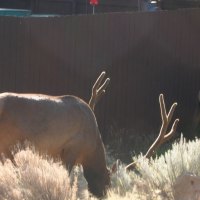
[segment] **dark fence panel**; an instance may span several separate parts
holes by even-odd
[[[92,13],[93,8],[92,7],[89,2],[89,0],[1,0],[0,3],[0,7],[2,8],[27,9],[32,11],[32,13],[37,14],[59,14],[63,15],[80,14],[87,14]],[[101,0],[95,10],[96,13],[114,12],[118,12],[129,11],[138,10],[138,1],[136,0]]]
[[[200,85],[200,28],[199,24],[200,12],[199,8],[194,10],[170,11],[147,13],[118,13],[94,15],[51,17],[28,17],[24,18],[10,17],[0,17],[0,92],[7,91],[45,93],[53,95],[72,94],[81,97],[87,101],[89,100],[92,85],[101,71],[106,70],[112,80],[105,96],[96,107],[96,113],[100,127],[103,132],[112,125],[121,128],[132,128],[137,132],[143,131],[148,133],[158,129],[160,124],[158,96],[162,91],[166,96],[166,103],[168,108],[173,101],[177,101],[179,105],[175,115],[181,118],[179,129],[185,132],[187,127],[190,127],[197,100],[197,95]]]

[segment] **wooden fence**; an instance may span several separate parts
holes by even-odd
[[[106,130],[112,125],[119,128],[132,129],[148,133],[159,128],[160,120],[158,96],[161,92],[165,94],[167,106],[176,100],[179,104],[175,115],[181,118],[179,130],[186,131],[186,127],[190,127],[197,100],[197,94],[200,87],[200,27],[199,23],[200,15],[200,9],[190,10],[135,13],[115,13],[94,15],[49,17],[27,17],[23,18],[13,17],[0,17],[0,92],[11,91],[21,92],[44,93],[54,95],[71,94],[84,98],[87,102],[90,96],[91,88],[98,75],[104,70],[106,70],[111,82],[106,94],[96,107],[96,113],[104,138]]]
[[[31,13],[44,14],[59,14],[63,15],[80,14],[87,14],[92,13],[92,6],[90,5],[89,0],[1,0],[0,3],[0,7],[3,8],[25,9],[31,10],[33,12]],[[129,11],[138,10],[138,0],[100,0],[99,5],[95,7],[95,12],[97,13],[114,12],[118,12]]]

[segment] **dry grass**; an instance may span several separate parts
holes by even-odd
[[[7,159],[0,163],[0,199],[3,200],[19,200],[57,200],[73,200],[77,199],[77,187],[78,177],[77,175],[72,184],[70,181],[70,178],[67,171],[63,165],[59,162],[55,162],[50,158],[46,156],[42,156],[35,152],[34,147],[27,146],[25,149],[17,151],[14,155],[15,165],[8,159]]]
[[[81,167],[75,167],[70,176],[65,168],[60,162],[56,162],[46,156],[39,155],[32,146],[26,146],[26,148],[20,149],[14,153],[15,166],[9,159],[6,159],[0,163],[0,200],[7,200],[71,200],[80,199],[84,200],[88,199],[93,200],[96,198],[91,196],[87,190],[87,184],[83,176],[82,169]],[[200,175],[200,140],[198,139],[186,142],[186,141],[182,136],[180,141],[173,144],[171,149],[163,155],[149,161],[145,159],[141,155],[134,158],[138,164],[138,171],[126,173],[126,172],[122,163],[118,165],[118,169],[117,173],[113,174],[111,178],[112,182],[112,186],[107,198],[108,200],[119,199],[124,200],[128,199],[141,200],[174,200],[173,186],[177,178],[181,175],[187,173],[191,173],[196,175]]]
[[[134,158],[137,163],[138,171],[128,173],[128,174],[124,171],[123,165],[119,165],[119,169],[117,174],[113,175],[112,179],[113,181],[112,186],[114,192],[122,196],[133,195],[131,199],[151,199],[174,200],[174,192],[173,187],[178,177],[184,174],[189,174],[200,175],[200,139],[196,139],[192,141],[187,141],[181,136],[180,140],[176,142],[172,145],[172,149],[167,151],[166,153],[154,159],[149,160],[144,158],[142,154]]]

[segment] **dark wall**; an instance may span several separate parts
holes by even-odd
[[[92,7],[89,3],[89,0],[1,0],[0,3],[0,7],[3,8],[13,8],[24,9],[28,9],[32,10],[33,14],[59,14],[63,15],[80,14],[87,14],[92,13]],[[138,6],[138,1],[136,0],[100,0],[99,4],[100,5],[96,6],[95,13],[110,12],[115,12],[130,11],[137,10]]]
[[[179,130],[185,132],[190,125],[196,105],[198,91],[200,87],[200,28],[199,24],[200,12],[199,8],[194,10],[169,11],[150,13],[124,13],[59,17],[28,17],[24,18],[10,17],[0,17],[0,92],[11,91],[21,92],[44,93],[55,95],[72,94],[81,97],[87,101],[89,100],[92,85],[101,71],[106,70],[111,82],[106,94],[96,107],[96,113],[101,130],[105,131],[106,127],[113,125],[119,128],[133,129],[147,133],[158,130],[160,123],[160,117],[158,99],[159,93],[165,93],[167,108],[176,100],[179,104],[175,115],[181,118]]]
[[[198,0],[162,0],[161,3],[161,9],[168,10],[180,9],[187,8],[199,8],[200,6],[200,1]]]
[[[0,1],[0,7],[3,8],[9,8],[16,9],[14,8],[27,9],[31,9],[31,0],[4,0]]]
[[[92,13],[92,7],[89,3],[89,0],[0,0],[0,8],[10,8],[27,9],[32,10],[32,14],[59,14],[63,15],[80,14],[87,14]],[[99,0],[99,5],[95,9],[95,13],[119,12],[130,11],[134,11],[141,10],[142,5],[148,2],[145,0]],[[191,8],[200,7],[200,0],[158,0],[158,7],[164,10],[170,10],[184,8]]]

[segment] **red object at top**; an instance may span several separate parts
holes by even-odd
[[[99,4],[99,0],[90,0],[90,4],[94,6],[98,5]]]

